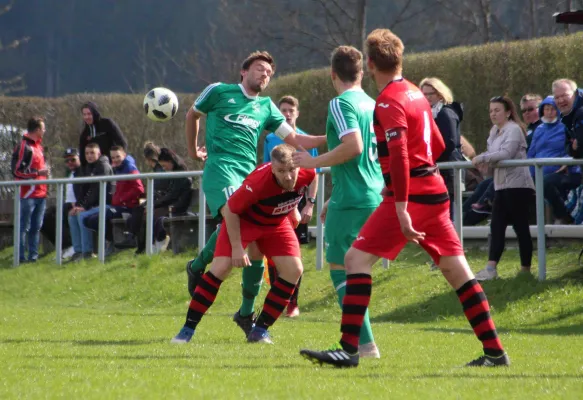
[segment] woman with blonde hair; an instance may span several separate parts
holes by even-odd
[[[435,162],[459,161],[463,161],[464,158],[461,152],[461,143],[460,124],[463,119],[463,109],[460,103],[454,102],[452,92],[440,79],[433,77],[427,77],[420,82],[419,87],[430,104],[432,108],[432,115],[441,133],[445,143],[445,150]],[[453,170],[444,170],[440,172],[444,180],[450,196],[450,217],[453,221],[454,211],[454,197]]]

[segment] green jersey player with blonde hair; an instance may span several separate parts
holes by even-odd
[[[331,59],[331,78],[338,95],[330,101],[326,128],[328,152],[318,157],[313,158],[306,153],[295,153],[295,161],[302,168],[331,167],[333,189],[330,198],[325,205],[321,217],[325,222],[326,258],[330,266],[330,275],[340,306],[345,295],[346,275],[344,264],[344,256],[355,241],[362,226],[380,203],[383,180],[377,152],[376,139],[373,127],[373,117],[375,101],[364,92],[361,86],[363,71],[363,57],[360,51],[350,46],[340,46],[333,51]],[[359,352],[361,357],[379,358],[380,354],[374,340],[367,311],[360,335]]]

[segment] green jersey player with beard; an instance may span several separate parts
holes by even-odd
[[[260,51],[250,54],[244,61],[241,68],[241,82],[237,84],[214,83],[205,88],[186,115],[186,138],[189,155],[195,159],[206,160],[203,173],[202,186],[211,212],[214,217],[221,217],[222,208],[233,193],[256,167],[258,139],[263,130],[275,132],[282,140],[300,150],[313,148],[325,143],[325,136],[298,135],[288,123],[277,107],[269,97],[260,97],[259,93],[266,88],[275,70],[274,60],[268,52]],[[242,304],[233,319],[247,335],[251,330],[253,322],[254,301],[260,289],[263,275],[263,256],[253,243],[248,248],[251,264],[242,270]],[[196,258],[188,263],[186,268],[188,275],[188,289],[191,296],[207,265],[212,261],[218,232],[220,225]],[[199,122],[202,115],[206,115],[206,146],[198,147]],[[245,250],[233,248],[233,258],[241,258],[239,254]]]

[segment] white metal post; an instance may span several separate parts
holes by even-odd
[[[145,250],[147,255],[151,256],[153,252],[152,245],[153,234],[154,212],[154,182],[152,178],[147,178],[147,186],[146,209],[146,229]]]
[[[57,184],[56,187],[56,236],[55,235],[56,259],[57,265],[62,265],[62,242],[63,220],[63,184]]]
[[[98,226],[98,258],[101,263],[105,263],[105,222],[106,204],[107,186],[108,182],[102,181],[99,184],[99,203]]]
[[[20,186],[14,186],[14,206],[13,225],[14,229],[13,234],[13,266],[18,268],[20,261],[20,242],[21,238],[20,229],[21,231],[20,222],[21,215],[20,202]]]
[[[544,179],[542,166],[536,165],[535,170],[536,204],[537,232],[537,245],[538,267],[538,278],[541,282],[546,279],[546,248],[545,225],[545,216],[544,193]]]

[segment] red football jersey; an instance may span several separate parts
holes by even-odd
[[[313,181],[316,173],[314,169],[300,169],[296,183],[293,191],[286,191],[279,186],[271,169],[271,162],[259,166],[245,179],[240,188],[235,191],[227,203],[231,211],[247,221],[260,225],[279,225],[291,211],[295,209],[305,193],[307,188]]]
[[[431,107],[418,87],[405,79],[401,78],[389,83],[381,92],[376,101],[374,116],[374,128],[378,146],[378,154],[386,186],[385,195],[394,196],[397,202],[411,201],[419,203],[434,204],[442,203],[448,200],[447,190],[442,177],[439,174],[435,161],[444,150],[445,146],[442,136],[433,119]]]

